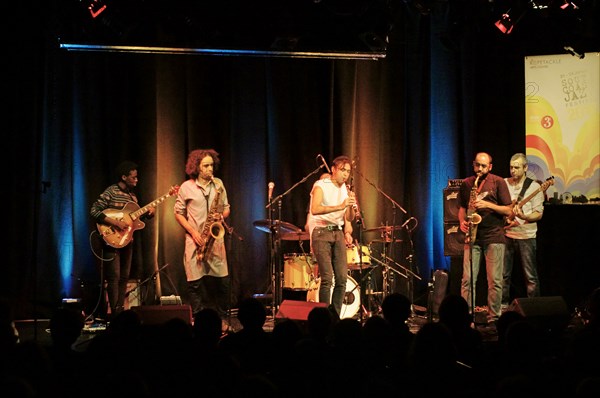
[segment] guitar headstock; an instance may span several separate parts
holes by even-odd
[[[175,185],[171,187],[168,194],[171,196],[177,195],[178,192],[180,187],[177,185]]]
[[[554,185],[554,176],[551,176],[547,178],[545,182],[541,184],[542,189],[546,190],[549,186]]]

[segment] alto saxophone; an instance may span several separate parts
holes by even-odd
[[[219,202],[222,191],[222,187],[218,184],[214,183],[217,187],[215,196],[212,203],[201,233],[202,240],[202,244],[198,245],[197,252],[197,261],[201,262],[212,247],[215,240],[223,237],[225,233],[225,229],[221,221],[223,216],[218,212]],[[211,178],[211,182],[214,182],[214,178]]]
[[[475,242],[477,231],[477,225],[481,222],[482,218],[477,212],[475,206],[475,202],[478,198],[478,191],[477,193],[478,185],[478,181],[480,177],[479,174],[475,180],[473,188],[471,190],[469,204],[467,211],[467,218],[469,225],[469,234],[466,235],[465,239],[465,243]]]

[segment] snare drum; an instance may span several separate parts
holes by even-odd
[[[284,279],[283,288],[297,290],[308,290],[312,279],[314,279],[313,274],[313,270],[317,264],[313,261],[312,257],[301,254],[294,253],[284,254]]]
[[[360,308],[360,288],[356,282],[352,277],[348,276],[347,278],[346,291],[343,302],[340,317],[341,319],[354,317],[358,312]],[[311,286],[307,293],[307,302],[319,302],[320,278],[317,278]],[[333,293],[333,287],[331,290],[331,296]],[[333,281],[335,284],[335,279]]]
[[[348,268],[351,270],[358,270],[362,268],[370,268],[371,264],[370,250],[368,246],[361,246],[362,257],[359,255],[358,246],[352,245],[353,246],[347,249],[347,258]]]

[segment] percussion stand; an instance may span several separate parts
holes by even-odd
[[[364,286],[362,290],[365,299],[361,298],[361,323],[364,324],[369,317],[373,315],[373,307],[375,307],[372,296],[374,295],[373,288],[373,284],[372,280],[371,275],[375,269],[380,266],[372,266],[364,276],[362,276],[362,270],[364,269],[361,264],[360,268],[361,272],[361,279],[358,281],[357,286]],[[363,302],[367,302],[366,306],[362,305]],[[363,285],[363,283],[366,279],[366,281]]]
[[[371,275],[373,271],[372,267],[363,278],[362,271],[365,269],[363,259],[363,237],[364,219],[359,207],[357,205],[355,219],[359,232],[358,236],[358,240],[355,240],[355,244],[358,252],[358,262],[361,279],[358,283],[360,287],[364,297],[361,298],[361,312],[360,320],[363,325],[367,319],[372,313],[371,298],[373,291]],[[362,305],[363,298],[368,298],[368,304],[366,308]],[[366,277],[366,283],[362,286],[362,282]]]

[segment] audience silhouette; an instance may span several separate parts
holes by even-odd
[[[2,347],[0,385],[3,396],[35,397],[56,394],[67,397],[84,395],[94,397],[114,393],[152,398],[163,396],[195,395],[227,397],[299,397],[423,395],[470,396],[489,394],[495,397],[536,396],[579,398],[597,396],[600,392],[600,329],[599,322],[600,292],[600,287],[592,292],[581,315],[563,331],[559,340],[522,314],[512,311],[504,312],[497,321],[497,341],[486,341],[474,325],[463,297],[450,294],[443,298],[439,308],[439,319],[423,321],[416,332],[410,329],[411,301],[401,293],[392,293],[382,301],[382,314],[369,316],[363,323],[353,318],[341,319],[327,307],[316,306],[310,311],[306,320],[276,319],[272,329],[266,327],[268,309],[259,299],[249,298],[240,301],[237,313],[241,328],[222,334],[220,318],[214,310],[203,310],[196,314],[193,324],[176,317],[157,325],[145,325],[136,311],[126,310],[114,317],[107,328],[82,341],[83,314],[64,307],[55,311],[49,324],[50,342],[46,344],[33,340],[22,341],[14,325],[9,306],[0,302],[0,343]]]

